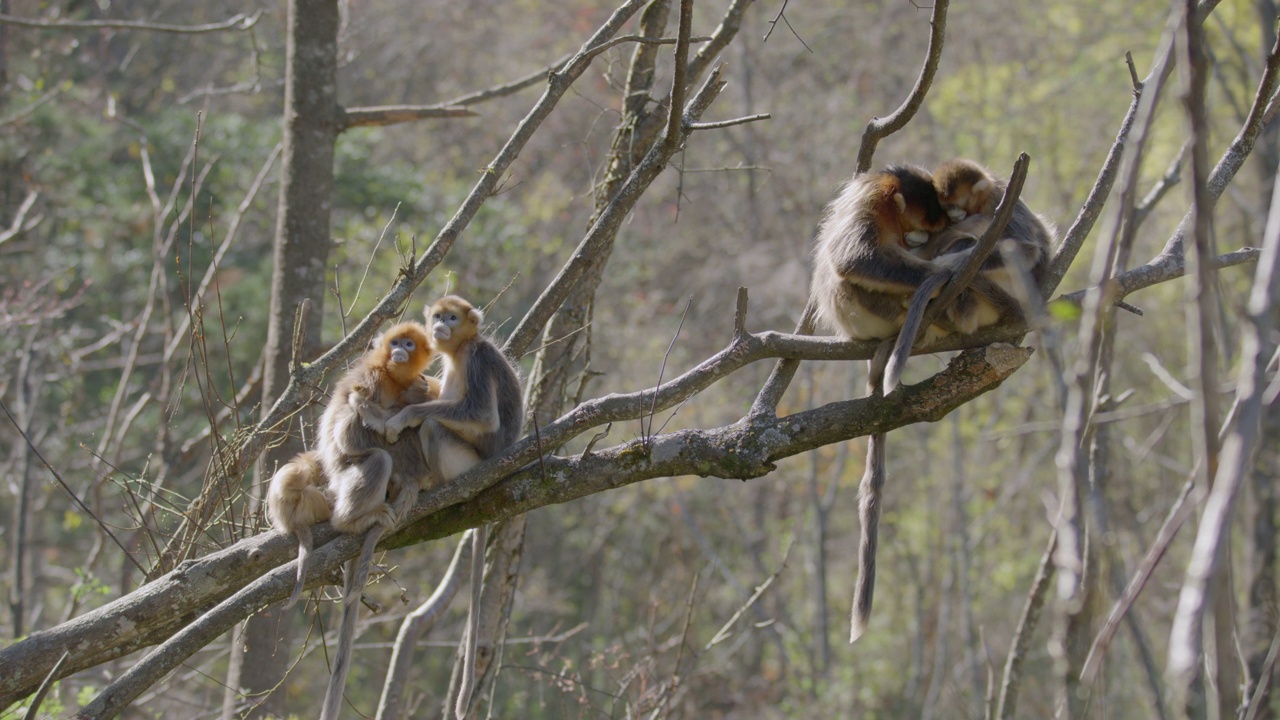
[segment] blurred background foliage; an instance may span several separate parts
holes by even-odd
[[[284,3],[8,0],[12,15],[198,24],[261,11],[254,30],[183,36],[118,30],[49,31],[1,25],[0,228],[9,226],[30,191],[40,223],[0,245],[0,397],[68,487],[33,457],[10,421],[0,419],[0,509],[5,591],[26,600],[0,620],[6,638],[48,627],[136,588],[143,578],[102,535],[99,520],[124,539],[144,569],[208,469],[210,415],[223,436],[257,415],[252,388],[239,403],[230,400],[254,374],[265,339],[277,187],[275,170],[248,207],[198,313],[187,302],[281,134]],[[630,717],[670,681],[678,657],[695,658],[666,714],[672,717],[977,717],[991,668],[1001,663],[1051,524],[1059,411],[1052,366],[1040,355],[1008,382],[939,423],[893,432],[875,622],[856,647],[844,643],[854,569],[862,441],[819,449],[752,483],[687,477],[655,481],[534,513],[497,694],[500,718]],[[866,121],[894,110],[914,83],[927,44],[929,12],[905,0],[854,3],[815,0],[791,5],[765,42],[780,2],[755,3],[728,58],[729,87],[706,121],[768,111],[772,120],[697,134],[624,225],[594,311],[587,397],[654,386],[686,306],[689,310],[662,377],[683,373],[729,341],[735,288],[751,289],[750,330],[791,330],[806,299],[809,242],[825,203],[848,175]],[[996,0],[952,7],[942,68],[920,115],[879,147],[877,164],[973,157],[1006,175],[1019,151],[1034,159],[1024,200],[1065,230],[1091,186],[1133,92],[1125,52],[1145,76],[1169,6],[1154,0],[1033,4]],[[543,127],[440,268],[419,291],[409,313],[448,289],[488,304],[495,334],[509,332],[583,235],[614,128],[630,49],[624,45],[600,58]],[[339,140],[333,205],[332,283],[347,313],[326,302],[325,344],[335,342],[394,280],[402,253],[425,249],[539,92],[537,88],[475,106],[479,117],[347,131]],[[531,74],[576,49],[609,9],[583,0],[388,0],[346,3],[339,79],[344,106],[435,103]],[[1120,316],[1122,349],[1112,387],[1134,393],[1115,426],[1114,476],[1107,490],[1112,561],[1134,567],[1191,467],[1186,408],[1143,357],[1184,376],[1183,286],[1172,282],[1132,296],[1146,316]],[[1215,60],[1210,102],[1213,157],[1227,147],[1251,101],[1266,43],[1267,3],[1223,2],[1207,26]],[[347,695],[371,715],[405,595],[418,602],[431,592],[453,548],[446,541],[391,555],[392,577],[371,590],[388,609],[363,636]],[[1219,206],[1216,239],[1223,250],[1259,244],[1277,151],[1273,127]],[[203,718],[220,706],[226,642],[211,645],[131,713],[159,717],[193,706]],[[742,416],[770,368],[766,362],[745,369],[655,422],[670,429],[724,425]],[[414,684],[418,716],[434,716],[463,620],[460,602],[420,649]],[[1096,703],[1111,717],[1150,717],[1144,679],[1126,635],[1113,648]],[[806,364],[780,409],[794,411],[861,394],[861,363]],[[1161,653],[1190,536],[1182,536],[1138,607]],[[282,691],[306,718],[325,684],[327,663],[314,632]],[[1141,187],[1151,187],[1178,154],[1186,131],[1174,101],[1158,115]],[[1158,252],[1189,205],[1180,187],[1150,217],[1134,251],[1138,263]],[[1028,718],[1049,716],[1049,656],[1037,640],[1019,706]],[[1224,354],[1231,360],[1249,269],[1222,272]],[[25,573],[15,573],[11,519],[22,483],[34,486]],[[263,528],[239,497],[205,540],[211,549]],[[61,682],[57,707],[73,709],[128,660]],[[706,648],[715,633],[773,572],[781,575],[722,643]],[[173,195],[176,209],[156,218],[146,191],[144,144],[161,204]],[[698,2],[694,34],[709,34],[725,2]],[[337,621],[328,602],[296,617],[317,631]],[[1088,244],[1062,289],[1082,287],[1093,243]],[[946,358],[913,359],[908,382],[939,368]],[[613,428],[609,443],[640,435],[635,423]],[[153,266],[163,287],[148,313]],[[201,330],[194,341],[180,330],[190,316]],[[68,488],[87,503],[93,518],[68,499]],[[1069,352],[1074,326],[1061,321]]]

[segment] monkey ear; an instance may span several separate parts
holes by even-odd
[[[993,187],[993,183],[988,178],[983,178],[973,185],[973,191],[976,193],[985,193]]]
[[[478,326],[482,324],[483,320],[483,310],[476,308],[472,308],[468,313],[468,317]]]
[[[893,199],[900,214],[906,212],[906,204],[904,196],[901,192],[898,192],[893,195]]]

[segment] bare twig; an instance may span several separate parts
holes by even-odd
[[[61,29],[74,30],[113,29],[136,30],[184,34],[197,34],[230,30],[249,30],[260,20],[262,10],[251,15],[237,14],[222,22],[199,25],[179,25],[126,20],[95,20],[89,21],[49,20],[25,18],[11,15],[0,15],[0,24],[10,24],[21,27],[41,29]]]
[[[19,234],[30,230],[37,226],[43,219],[43,215],[36,215],[28,221],[27,214],[39,196],[38,192],[31,190],[27,195],[16,211],[8,228],[0,231],[0,246]]]
[[[757,587],[749,599],[739,607],[729,619],[705,645],[704,651],[709,650],[716,645],[730,637],[730,630],[737,622],[756,602],[786,568],[790,552],[794,545],[793,541],[788,543],[783,555],[782,561],[778,569]]]
[[[43,702],[49,690],[58,676],[59,672],[69,655],[70,651],[65,651],[51,670],[32,699],[25,711],[24,718],[35,718],[39,717],[39,709]]]

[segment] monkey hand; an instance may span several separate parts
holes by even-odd
[[[404,409],[386,421],[383,430],[384,436],[388,443],[395,443],[402,432],[409,427],[415,427],[421,425],[422,419],[413,416]]]
[[[387,424],[384,418],[373,414],[361,414],[361,420],[364,427],[373,432],[379,434],[385,434]]]

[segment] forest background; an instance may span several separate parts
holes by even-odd
[[[296,304],[272,297],[273,273],[311,274],[311,305],[297,351],[309,363],[351,333],[319,391],[367,341],[375,321],[454,290],[483,305],[498,340],[533,333],[517,355],[530,384],[538,432],[583,402],[668,385],[748,332],[792,332],[806,304],[811,239],[825,204],[854,171],[868,122],[898,109],[917,83],[941,11],[946,30],[931,87],[907,125],[875,146],[874,166],[973,157],[1007,178],[1021,152],[1032,158],[1022,198],[1068,234],[1107,167],[1134,185],[1117,184],[1058,292],[1079,292],[1102,279],[1091,267],[1125,229],[1132,266],[1163,256],[1193,206],[1212,218],[1211,254],[1231,256],[1199,301],[1184,278],[1124,287],[1140,315],[1057,304],[1029,341],[1036,354],[930,417],[890,403],[859,405],[867,353],[829,343],[762,355],[684,398],[565,436],[541,467],[581,469],[600,485],[535,501],[527,518],[502,484],[462,510],[426,512],[381,560],[389,572],[366,592],[382,610],[361,627],[346,712],[374,716],[401,621],[438,588],[457,539],[422,541],[502,518],[485,576],[494,629],[474,717],[957,717],[1199,717],[1274,717],[1276,510],[1280,431],[1274,388],[1236,406],[1260,431],[1208,555],[1195,551],[1212,530],[1216,430],[1260,351],[1266,368],[1278,324],[1273,304],[1246,313],[1267,225],[1280,149],[1275,122],[1276,4],[1271,0],[1204,2],[1205,117],[1191,123],[1181,101],[1186,62],[1150,93],[1182,2],[971,3],[700,2],[692,8],[693,53],[734,29],[715,61],[694,66],[689,98],[712,72],[728,84],[689,122],[742,121],[688,132],[615,223],[594,287],[546,330],[525,321],[644,154],[665,117],[679,45],[621,41],[592,55],[454,237],[448,233],[507,141],[565,64],[618,10],[587,2],[302,2],[298,7],[333,9],[332,93],[347,113],[332,148],[332,187],[285,207],[287,4],[0,0],[0,518],[7,611],[0,620],[0,717],[23,717],[44,677],[56,679],[34,717],[312,717],[326,681],[335,589],[287,612],[265,601],[246,631],[216,633],[118,701],[113,694],[152,647],[192,627],[253,578],[210,573],[198,590],[163,585],[231,554],[256,578],[291,555],[284,538],[265,539],[258,499],[271,463],[303,441],[325,396],[312,393],[249,453],[263,468],[228,463],[285,387]],[[844,358],[804,362],[776,408],[779,417],[828,407],[874,418],[740,471],[712,446],[699,472],[632,474],[629,452],[743,422],[781,357]],[[845,642],[856,555],[863,434],[892,428],[873,627],[856,645]],[[406,717],[443,716],[467,603],[434,606],[396,711]],[[1082,682],[1087,652],[1132,577],[1158,553],[1104,658]],[[1195,193],[1194,138],[1212,165],[1236,151],[1243,128],[1249,145],[1211,205]],[[1196,582],[1212,591],[1203,639],[1178,636],[1183,602]],[[185,597],[162,628],[127,603],[160,585]],[[321,218],[323,242],[284,264],[280,228]],[[678,6],[644,28],[638,3],[617,3],[635,15],[617,34],[677,37]],[[98,616],[150,629],[71,643],[61,636]],[[908,385],[947,371],[949,353],[913,358]],[[572,348],[563,377],[551,383],[547,347]],[[655,48],[650,85],[636,76],[636,47]],[[1089,447],[1087,468],[1073,473],[1062,446]],[[435,105],[364,117],[354,107]],[[1071,529],[1079,563],[1052,540]],[[1097,337],[1114,344],[1114,360],[1100,361]],[[1046,617],[1027,626],[1028,601]]]

